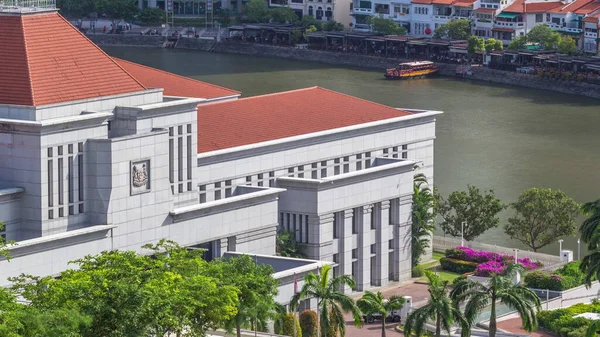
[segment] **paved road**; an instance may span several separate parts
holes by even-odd
[[[557,337],[550,332],[542,330],[534,331],[530,333],[526,331],[522,328],[522,323],[520,318],[514,318],[504,321],[498,322],[498,328],[505,331],[517,334],[528,335],[532,337]]]
[[[411,283],[400,283],[378,290],[383,293],[385,297],[389,297],[393,295],[412,296],[413,300],[413,307],[422,305],[428,299],[427,284]],[[381,322],[377,321],[372,324],[365,323],[362,328],[355,328],[351,315],[345,315],[347,328],[346,337],[381,337]],[[403,334],[398,332],[393,328],[399,324],[394,322],[386,324],[386,336],[403,336]],[[360,295],[356,297],[356,299],[360,298]]]

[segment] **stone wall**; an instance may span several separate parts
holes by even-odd
[[[310,61],[338,65],[368,68],[381,70],[392,67],[405,60],[363,55],[344,54],[322,51],[237,42],[221,42],[216,44],[211,40],[181,38],[176,47],[180,49],[190,49],[249,55],[273,57],[303,61]],[[472,67],[472,75],[465,78],[489,82],[565,93],[585,96],[600,99],[600,85],[568,81],[560,81],[540,78],[536,76],[480,67]],[[157,36],[123,35],[87,35],[91,40],[102,46],[137,46],[162,47],[166,38]],[[438,64],[440,74],[447,76],[456,76],[456,65],[448,64]]]

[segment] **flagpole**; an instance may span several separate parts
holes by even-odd
[[[294,337],[299,337],[297,336],[296,317],[296,310],[293,310],[293,317]],[[297,281],[296,274],[294,271],[294,294],[295,296],[298,292],[298,286]],[[297,305],[298,308],[297,308],[299,311],[299,302]]]

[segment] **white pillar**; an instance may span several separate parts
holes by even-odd
[[[367,205],[362,207],[362,214],[354,215],[363,217],[358,219],[359,223],[357,242],[358,242],[358,268],[356,280],[358,290],[361,291],[368,290],[371,285],[371,220],[372,212],[375,212],[373,205]]]
[[[375,285],[384,287],[389,283],[389,253],[390,227],[390,216],[389,218],[390,200],[381,202],[379,211],[380,215],[379,217],[380,221],[375,231],[376,243],[376,266]]]
[[[352,275],[352,251],[353,247],[352,240],[353,242],[352,231],[352,218],[354,213],[352,209],[341,212],[336,213],[336,223],[339,223],[339,239],[338,243],[339,249],[338,248],[339,260],[339,271],[341,275]],[[347,287],[343,290],[347,293],[351,292],[351,288]]]
[[[399,205],[399,197],[394,199],[390,200],[391,216],[390,221],[392,228],[393,252],[392,270],[391,273],[393,276],[392,281],[399,281],[400,268],[400,249],[399,226],[399,214],[400,210]]]

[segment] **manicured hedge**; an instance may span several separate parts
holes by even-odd
[[[573,318],[575,315],[588,312],[596,313],[600,313],[600,302],[596,301],[590,304],[578,304],[568,308],[537,312],[538,322],[540,327],[554,332],[562,337],[585,337],[587,328],[592,321],[581,317],[579,318]]]
[[[283,324],[283,335],[287,336],[296,337],[301,337],[302,335],[302,331],[298,320],[293,314],[289,313],[284,317]],[[295,326],[295,332],[294,329],[294,324]]]
[[[478,265],[478,263],[474,262],[459,260],[445,257],[440,259],[440,263],[443,269],[448,271],[457,273],[461,274],[474,272]]]
[[[318,321],[316,312],[310,310],[306,310],[301,313],[300,318],[300,324],[302,331],[302,337],[318,337]]]
[[[524,280],[529,288],[546,289],[557,291],[561,291],[573,288],[582,285],[584,282],[584,274],[579,269],[579,262],[571,262],[552,273],[538,271],[534,271],[526,275]]]

